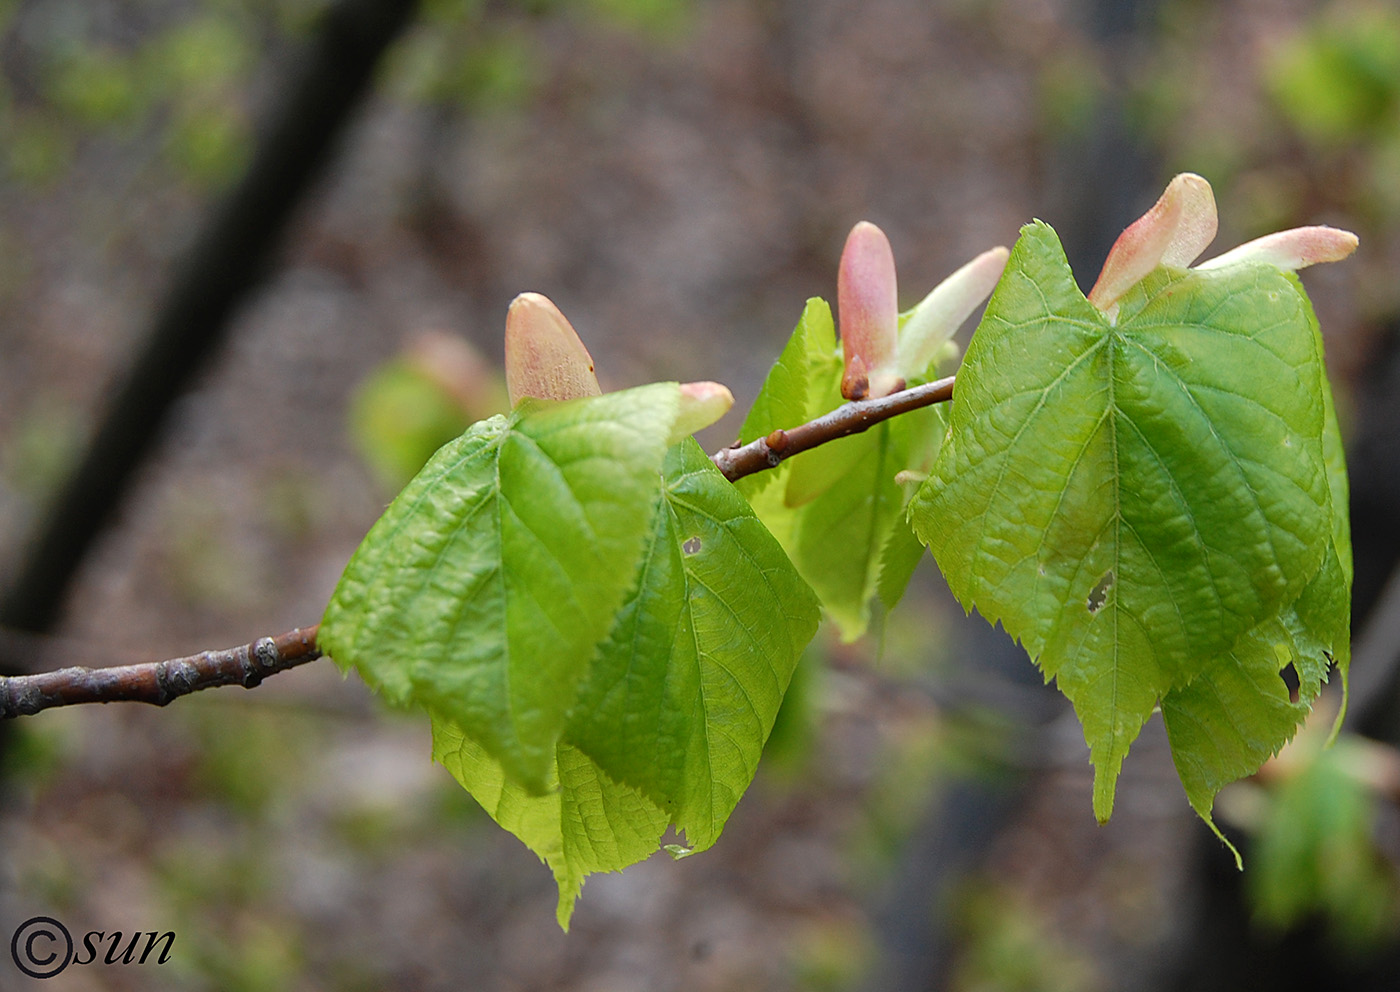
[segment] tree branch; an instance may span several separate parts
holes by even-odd
[[[49,708],[82,703],[132,701],[162,706],[181,696],[212,687],[236,684],[252,689],[266,677],[322,657],[316,642],[318,625],[264,638],[235,648],[158,662],[103,668],[71,667],[34,675],[0,677],[0,719],[33,714]],[[711,458],[729,481],[778,466],[786,458],[840,438],[858,433],[898,415],[951,399],[953,376],[876,399],[851,402],[798,427],[777,430],[746,445],[722,449]]]
[[[314,660],[322,656],[315,640],[319,625],[262,638],[240,647],[158,662],[97,669],[72,667],[34,675],[0,677],[0,718],[30,715],[54,707],[93,702],[137,701],[162,706],[181,696],[212,687],[235,684],[253,689],[267,676]]]
[[[801,426],[786,430],[780,429],[743,446],[722,449],[710,458],[730,482],[751,474],[776,467],[787,458],[836,439],[863,432],[876,424],[898,415],[951,399],[955,380],[952,376],[875,399],[850,402]]]
[[[172,406],[221,346],[236,310],[269,273],[297,209],[324,172],[371,84],[382,55],[407,24],[417,0],[339,0],[323,14],[320,27],[280,91],[287,94],[271,115],[248,169],[190,247],[123,382],[113,394],[86,451],[55,498],[0,600],[0,625],[40,633],[54,628],[66,590],[91,544],[109,520],[157,438]]]

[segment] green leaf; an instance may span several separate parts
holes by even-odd
[[[436,755],[489,812],[551,865],[560,886],[560,921],[565,926],[584,876],[595,871],[618,870],[654,852],[667,826],[683,831],[692,853],[711,847],[752,778],[797,662],[820,622],[817,601],[772,537],[692,438],[667,453],[664,485],[655,485],[650,537],[635,569],[633,585],[592,661],[556,753],[558,792],[537,798],[510,780],[451,720],[434,713]]]
[[[960,602],[1005,627],[1070,698],[1083,725],[1095,769],[1094,810],[1101,821],[1111,814],[1116,776],[1132,740],[1163,694],[1187,685],[1255,628],[1294,603],[1320,569],[1334,526],[1323,440],[1325,413],[1323,361],[1315,321],[1295,278],[1267,265],[1244,265],[1203,272],[1160,267],[1122,300],[1116,325],[1091,306],[1076,287],[1055,233],[1037,222],[1024,228],[959,374],[947,440],[909,511],[916,534],[928,544]]]
[[[1331,937],[1351,953],[1363,952],[1393,940],[1396,912],[1400,907],[1392,866],[1377,845],[1377,794],[1367,775],[1376,758],[1367,740],[1346,735],[1332,748],[1323,747],[1323,733],[1305,730],[1267,786],[1256,831],[1252,869],[1246,878],[1247,892],[1260,924],[1278,933],[1308,923],[1324,922]]]
[[[1325,649],[1291,609],[1281,617],[1266,621],[1243,636],[1235,648],[1216,661],[1188,685],[1166,693],[1160,702],[1174,761],[1191,806],[1239,858],[1239,854],[1215,826],[1211,815],[1215,795],[1227,784],[1251,774],[1289,741],[1307,716],[1325,678],[1327,663]],[[1298,700],[1293,702],[1280,672],[1291,664],[1299,677]]]
[[[923,552],[903,519],[907,496],[893,480],[900,471],[927,472],[946,426],[940,409],[930,408],[901,416],[861,434],[835,440],[783,462],[777,469],[748,476],[737,484],[771,532],[779,538],[805,580],[811,584],[848,642],[860,637],[868,627],[871,601],[878,593],[888,607],[898,602]],[[843,368],[827,303],[812,299],[765,383],[739,435],[743,444],[781,428],[790,428],[834,410],[845,402],[839,391]]]
[[[815,369],[832,361],[836,353],[835,333],[830,308],[824,300],[813,298],[808,300],[801,317],[777,361],[770,370],[740,430],[740,442],[746,444],[779,429],[794,428],[826,410],[814,410],[816,397],[812,395],[812,382]],[[736,483],[741,492],[751,498],[767,487],[780,473],[776,469],[747,476]]]
[[[875,597],[885,561],[885,551],[897,530],[909,530],[904,518],[905,497],[894,477],[909,466],[912,457],[907,444],[913,422],[941,418],[938,410],[924,408],[797,457],[822,456],[827,448],[845,447],[845,451],[833,453],[833,463],[844,471],[826,481],[825,488],[798,508],[793,521],[789,550],[800,573],[810,583],[847,642],[862,636],[869,624],[870,602]],[[908,555],[899,555],[896,547],[896,560],[885,580],[886,596],[897,600],[912,570]],[[788,486],[805,477],[796,467]]]
[[[794,667],[818,627],[819,611],[815,596],[746,503],[692,439],[671,449],[650,545],[638,571],[637,582],[592,666],[565,737],[617,779],[637,788],[668,811],[694,851],[710,847],[753,776]]]
[[[942,414],[933,408],[910,413],[860,434],[833,441],[783,462],[777,469],[749,476],[737,483],[769,530],[780,539],[804,579],[812,586],[848,642],[860,637],[868,627],[870,602],[879,588],[891,603],[898,600],[921,553],[902,518],[906,497],[893,479],[904,469],[927,470],[943,430]],[[829,306],[821,299],[811,299],[740,432],[743,444],[777,429],[795,427],[844,404],[839,390],[842,371]],[[768,489],[771,482],[780,480],[784,485]]]
[[[663,383],[552,405],[524,405],[509,416],[484,421],[441,449],[380,518],[349,562],[322,620],[319,642],[343,667],[354,666],[368,683],[396,704],[419,704],[456,722],[526,787],[543,792],[558,741],[596,646],[606,634],[630,586],[652,522],[658,474],[680,397],[676,383]]]
[[[443,444],[462,434],[470,424],[470,418],[444,387],[408,361],[397,359],[384,364],[356,390],[351,409],[351,436],[359,453],[390,492],[399,489],[417,473]]]
[[[534,795],[517,785],[496,760],[449,719],[433,713],[433,754],[501,826],[517,836],[551,868],[559,890],[557,917],[560,927],[567,931],[575,903],[588,873],[621,869],[654,854],[670,817],[637,791],[614,781],[583,753],[563,742],[556,747],[556,763],[549,781],[550,789],[541,795]]]
[[[1307,716],[1334,659],[1345,681],[1349,658],[1351,559],[1346,471],[1341,438],[1329,390],[1324,385],[1326,422],[1323,440],[1328,473],[1333,525],[1332,541],[1320,568],[1294,604],[1249,632],[1228,653],[1186,686],[1169,691],[1160,705],[1177,769],[1192,808],[1214,829],[1211,813],[1215,796],[1226,784],[1251,774],[1292,739]],[[1291,664],[1298,680],[1297,701],[1292,703],[1279,672]]]
[[[892,610],[901,600],[918,564],[923,559],[925,548],[902,519],[897,526],[892,526],[880,552],[878,565],[876,591],[885,610]]]

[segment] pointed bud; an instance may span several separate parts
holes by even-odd
[[[958,328],[989,296],[999,280],[1009,257],[1009,249],[999,246],[981,254],[957,270],[932,290],[912,311],[899,333],[897,370],[905,376],[919,375],[926,371]]]
[[[526,397],[555,400],[599,395],[601,391],[596,378],[592,359],[570,323],[549,299],[539,293],[522,293],[513,300],[508,310],[505,335],[505,368],[508,394],[512,408]]]
[[[1198,266],[1202,270],[1214,269],[1236,264],[1251,263],[1266,263],[1291,272],[1314,264],[1339,261],[1351,255],[1359,245],[1359,239],[1351,232],[1326,226],[1311,226],[1291,229],[1267,235],[1241,245]]]
[[[1121,234],[1111,249],[1096,283],[1088,295],[1088,300],[1112,319],[1116,315],[1118,300],[1160,264],[1187,267],[1212,242],[1217,228],[1216,207],[1210,185],[1204,178],[1189,172],[1175,176],[1155,205]]]
[[[675,444],[692,434],[713,424],[726,414],[733,405],[734,397],[728,388],[716,382],[705,381],[680,384],[680,405],[667,444]]]
[[[884,233],[874,224],[862,221],[852,229],[845,244],[838,273],[838,316],[846,370],[842,385],[843,396],[848,399],[874,398],[893,392],[898,378],[893,369],[896,349],[898,310],[895,265],[890,245]]]

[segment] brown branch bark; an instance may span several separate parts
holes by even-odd
[[[34,714],[46,709],[82,703],[132,701],[162,706],[183,695],[218,686],[238,684],[251,689],[268,676],[322,657],[316,639],[319,626],[310,626],[222,651],[207,651],[192,656],[158,662],[103,668],[70,667],[40,674],[0,677],[0,719]],[[711,458],[729,481],[778,466],[785,459],[828,442],[863,431],[894,416],[951,399],[954,379],[950,377],[876,399],[850,402],[821,417],[791,429],[777,430],[746,445],[723,449]]]
[[[746,445],[723,449],[710,457],[729,482],[776,466],[789,457],[839,438],[862,432],[883,421],[903,413],[952,399],[954,376],[942,379],[875,399],[850,402],[799,427],[775,431]]]
[[[137,701],[162,706],[183,695],[218,686],[236,684],[253,689],[264,677],[314,660],[322,656],[316,642],[317,625],[269,637],[265,637],[239,647],[158,662],[97,669],[70,667],[40,674],[0,678],[0,719],[33,714],[53,707],[95,702]]]

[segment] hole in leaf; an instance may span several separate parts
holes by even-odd
[[[1115,573],[1111,568],[1103,575],[1090,592],[1087,601],[1087,609],[1091,614],[1095,614],[1105,605],[1109,593],[1115,582]]]
[[[697,536],[693,536],[685,541],[681,546],[686,555],[693,555],[700,551],[702,546],[701,539]]]
[[[1293,664],[1290,662],[1281,669],[1279,674],[1288,690],[1290,701],[1296,703],[1299,697],[1300,678]]]

